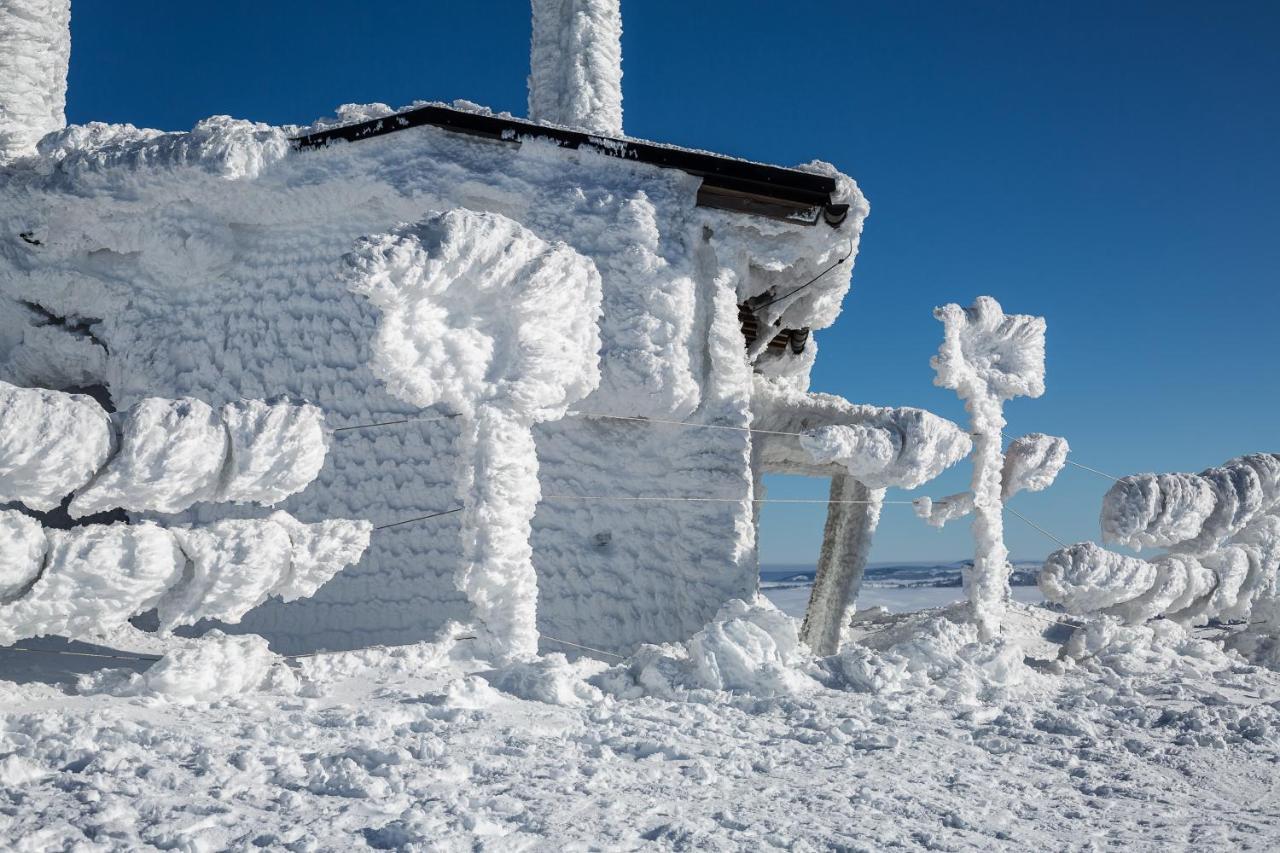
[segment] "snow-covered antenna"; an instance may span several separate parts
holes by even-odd
[[[70,48],[70,0],[0,0],[0,163],[32,153],[36,142],[46,134],[66,126],[64,113]]]
[[[613,137],[622,136],[621,43],[622,30],[620,0],[532,0],[531,72],[528,81],[529,118],[538,121],[578,128]]]

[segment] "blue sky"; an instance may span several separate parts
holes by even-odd
[[[1275,376],[1280,295],[1280,3],[808,2],[624,0],[624,123],[629,134],[788,165],[820,157],[857,178],[873,205],[844,313],[836,326],[818,335],[821,352],[812,387],[868,403],[922,406],[963,422],[964,411],[951,393],[932,387],[928,360],[941,338],[933,306],[992,293],[1010,310],[1048,318],[1048,392],[1039,400],[1014,400],[1007,408],[1011,435],[1038,430],[1068,436],[1078,461],[1118,475],[1143,470],[1197,470],[1241,453],[1280,449],[1280,383]],[[275,123],[305,123],[345,102],[463,99],[523,115],[528,64],[528,5],[523,0],[355,4],[318,0],[192,4],[143,0],[74,0],[69,121],[103,120],[180,130],[215,112]],[[1105,479],[1069,467],[1050,491],[1016,497],[1015,507],[1069,542],[1094,538]],[[885,510],[872,560],[956,559],[972,552],[966,523],[935,533],[899,505]],[[816,556],[824,512],[821,506],[771,506],[764,512],[762,558],[767,562],[803,562]],[[1006,538],[1015,557],[1039,557],[1054,546],[1043,536],[1009,516]],[[771,497],[824,497],[826,487],[814,480],[774,478]],[[935,496],[964,488],[970,471],[966,461],[925,490]]]

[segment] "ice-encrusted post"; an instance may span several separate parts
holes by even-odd
[[[609,136],[622,136],[621,43],[622,30],[620,0],[532,0],[531,71],[528,82],[528,105],[530,119],[578,128]]]
[[[1045,391],[1045,319],[1027,315],[1006,315],[995,298],[982,295],[967,309],[953,303],[934,310],[935,315],[944,325],[944,341],[931,363],[935,371],[935,385],[957,391],[970,415],[974,442],[972,491],[974,507],[975,564],[965,583],[974,620],[984,640],[998,634],[1008,596],[1008,553],[1003,541],[1002,455],[1003,404],[1016,396],[1038,397]]]
[[[34,152],[35,143],[46,134],[65,126],[65,100],[70,51],[70,0],[0,0],[0,163]]]
[[[885,489],[868,487],[847,475],[834,475],[830,490],[831,508],[828,515],[815,580],[800,635],[816,655],[825,656],[839,652],[841,633],[860,587],[883,504]]]
[[[537,580],[530,542],[531,523],[540,497],[534,424],[563,417],[568,407],[594,390],[599,381],[601,280],[593,262],[563,243],[548,243],[518,223],[498,214],[456,209],[380,236],[365,238],[348,259],[350,289],[367,296],[383,313],[373,346],[372,368],[394,395],[417,406],[445,405],[459,415],[457,492],[464,506],[460,528],[463,560],[456,576],[459,588],[473,604],[483,647],[500,662],[537,655]]]

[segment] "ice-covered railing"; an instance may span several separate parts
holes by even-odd
[[[337,519],[307,525],[281,511],[265,519],[220,521],[201,526],[165,528],[151,522],[84,525],[67,530],[51,530],[19,510],[0,510],[0,646],[25,638],[50,634],[89,639],[123,626],[130,618],[155,608],[162,633],[208,618],[233,623],[271,596],[287,601],[310,596],[342,568],[357,561],[367,546],[372,528],[369,522]],[[112,508],[163,513],[181,512],[199,501],[248,502],[271,505],[307,487],[322,467],[328,445],[321,412],[314,406],[244,399],[216,410],[199,400],[142,399],[122,418],[120,437],[110,415],[88,396],[0,384],[0,501],[44,512],[57,507],[68,493],[77,493],[68,509],[73,518]]]
[[[217,411],[194,397],[175,400],[146,397],[124,414],[118,436],[110,414],[89,396],[0,383],[0,502],[19,502],[45,512],[58,506],[66,494],[76,493],[68,509],[73,519],[110,509],[177,513],[203,501],[254,503],[270,506],[305,488],[320,472],[329,446],[322,413],[316,406],[254,400],[230,402]]]
[[[831,476],[830,508],[817,574],[801,635],[816,654],[833,654],[839,650],[841,632],[858,594],[887,487],[915,488],[930,480],[968,454],[972,445],[969,436],[953,423],[924,410],[857,405],[837,396],[803,392],[757,375],[752,403],[754,452],[753,468],[763,471]]]
[[[272,595],[287,602],[310,595],[344,567],[357,561],[367,546],[372,527],[365,521],[333,520],[307,525],[281,511],[265,519],[226,520],[188,528],[164,528],[152,522],[86,525],[68,530],[47,530],[36,520],[13,510],[0,510],[0,583],[4,592],[0,609],[0,646],[30,637],[56,635],[77,639],[92,639],[122,627],[133,617],[156,608],[161,633],[208,618],[233,624]]]
[[[1280,564],[1280,454],[1265,453],[1243,456],[1197,474],[1138,474],[1119,479],[1104,497],[1101,521],[1104,542],[1133,548],[1164,547],[1168,552],[1147,560],[1111,551],[1090,542],[1076,544],[1050,554],[1039,579],[1046,598],[1061,605],[1072,614],[1113,616],[1133,625],[1161,616],[1187,624],[1203,624],[1211,619],[1248,620],[1255,609],[1271,613],[1277,596],[1277,569]]]

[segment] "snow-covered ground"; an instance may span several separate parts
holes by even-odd
[[[566,661],[555,655],[498,670],[467,658],[468,642],[327,655],[272,663],[253,649],[211,644],[223,658],[171,662],[163,676],[126,680],[127,671],[76,678],[76,672],[147,663],[0,650],[4,714],[0,726],[0,840],[12,850],[239,849],[847,849],[1275,849],[1280,842],[1280,676],[1228,658],[1208,642],[1174,635],[1152,646],[1150,629],[1131,629],[1073,666],[1052,663],[1070,629],[1043,607],[1014,605],[1005,626],[1017,644],[979,644],[963,609],[870,622],[854,634],[860,645],[820,662],[791,647],[795,625],[756,607],[730,612],[684,647],[663,647],[625,662]],[[183,700],[246,686],[228,675],[251,670],[263,687],[210,702]],[[734,689],[707,689],[717,678]]]

